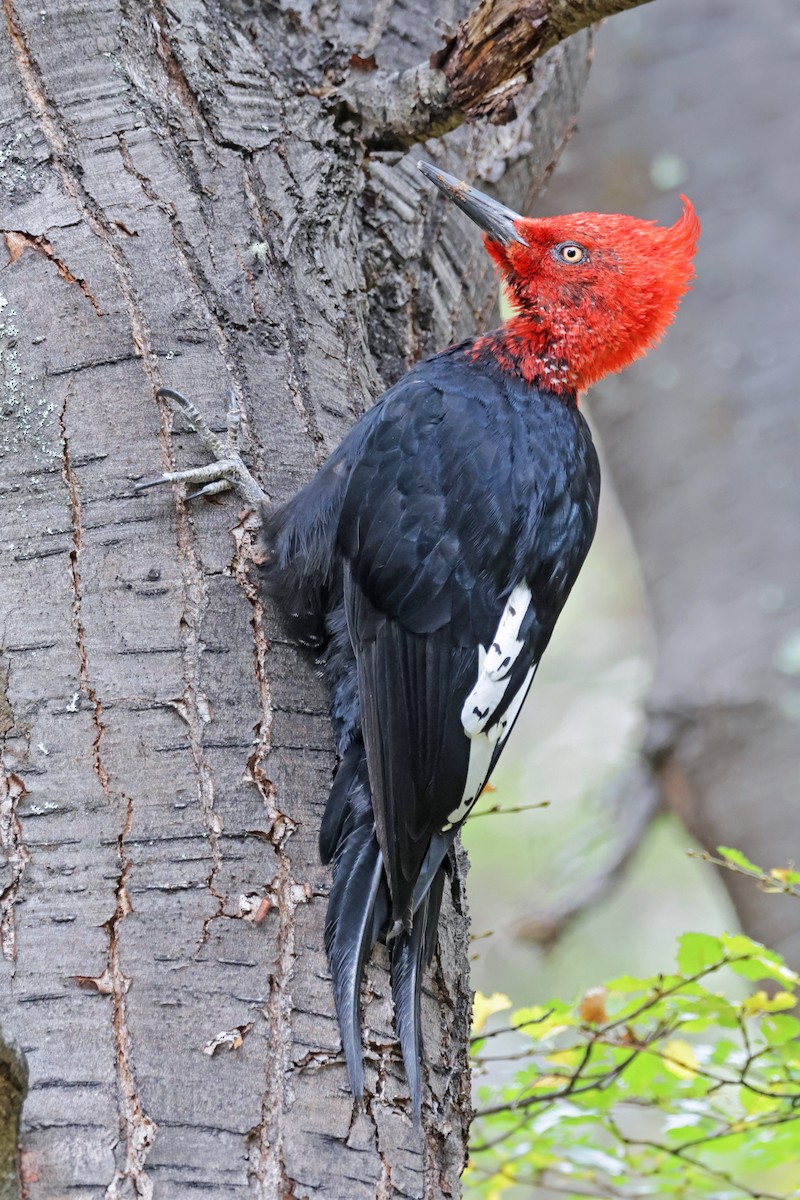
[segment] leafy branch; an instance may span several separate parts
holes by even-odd
[[[800,872],[796,871],[792,862],[785,867],[773,868],[767,871],[751,862],[741,851],[726,846],[717,846],[717,852],[722,857],[716,857],[705,851],[689,851],[687,855],[755,880],[761,890],[768,893],[790,895],[800,899]]]
[[[741,935],[685,934],[679,941],[676,974],[641,978],[623,976],[589,992],[577,1005],[558,1001],[517,1011],[501,1029],[483,1030],[483,1023],[509,1003],[504,997],[478,998],[474,1061],[479,1071],[495,1071],[500,1060],[515,1070],[501,1084],[481,1085],[468,1177],[473,1194],[493,1199],[512,1186],[544,1187],[571,1197],[624,1200],[639,1196],[711,1198],[715,1200],[786,1200],[800,1184],[796,1148],[800,1135],[800,1020],[791,1014],[798,978],[776,953]],[[749,982],[752,990],[740,1000],[724,995],[719,984],[732,973]],[[493,1038],[493,1053],[483,1053],[488,1038]]]

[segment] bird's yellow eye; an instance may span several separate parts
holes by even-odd
[[[576,243],[568,242],[560,244],[554,248],[553,253],[557,260],[572,265],[582,262],[586,257],[587,252],[584,247]]]

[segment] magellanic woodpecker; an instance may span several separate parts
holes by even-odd
[[[325,936],[343,1048],[353,1095],[361,1097],[364,1085],[359,996],[364,967],[378,939],[389,946],[395,1021],[416,1116],[422,1103],[420,992],[423,972],[435,949],[439,912],[455,839],[498,761],[595,533],[600,478],[597,456],[577,400],[589,385],[641,357],[665,333],[692,278],[699,223],[690,202],[670,229],[622,215],[583,214],[527,219],[428,163],[421,171],[484,231],[484,242],[512,301],[514,313],[500,328],[459,343],[417,364],[362,417],[308,485],[289,502],[272,509],[237,454],[235,408],[226,444],[209,430],[192,404],[175,392],[164,390],[198,430],[217,463],[155,481],[199,481],[201,495],[235,485],[260,512],[265,550],[262,587],[282,607],[299,642],[317,649],[325,668],[339,760],[320,830],[320,857],[333,867]]]

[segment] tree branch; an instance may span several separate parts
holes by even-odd
[[[512,120],[516,114],[513,98],[530,79],[534,63],[562,40],[609,15],[636,7],[651,0],[482,0],[458,27],[453,37],[423,65],[401,72],[379,70],[349,82],[337,93],[340,105],[339,123],[372,149],[405,149],[426,138],[441,136],[471,118],[484,117],[499,125]]]

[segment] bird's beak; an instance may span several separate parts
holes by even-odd
[[[468,216],[494,240],[503,245],[507,245],[512,242],[527,244],[516,228],[516,223],[522,219],[520,215],[502,204],[453,176],[425,162],[418,162],[418,168],[431,181]]]

